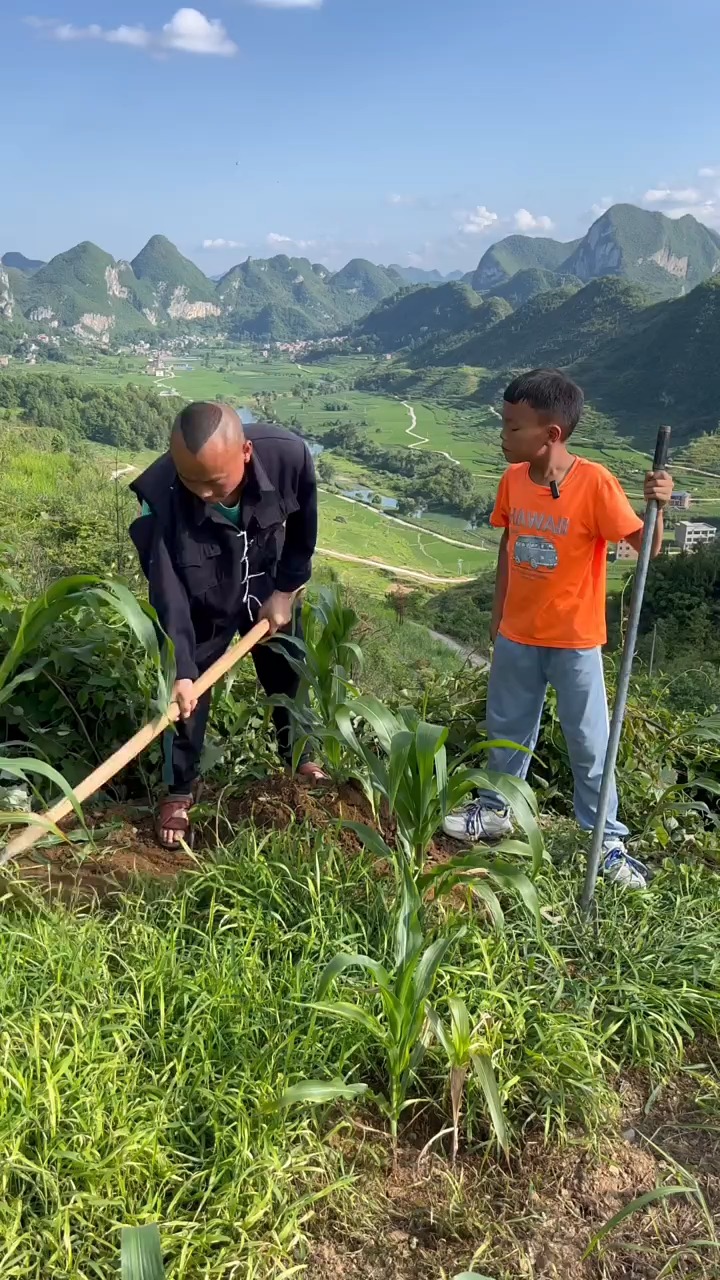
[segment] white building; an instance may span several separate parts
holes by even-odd
[[[702,522],[680,521],[675,528],[675,542],[682,550],[690,552],[702,545],[707,545],[715,540],[717,531],[715,526]]]

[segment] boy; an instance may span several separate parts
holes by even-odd
[[[601,649],[606,640],[605,604],[607,543],[624,539],[639,551],[643,525],[618,482],[603,466],[571,454],[566,444],[580,418],[584,401],[582,390],[559,371],[538,369],[516,378],[504,392],[502,449],[509,466],[500,483],[490,524],[502,529],[491,628],[495,645],[488,688],[487,725],[489,739],[512,741],[532,750],[536,746],[547,685],[554,686],[574,777],[574,805],[577,822],[585,831],[593,829],[607,745],[609,728]],[[443,827],[448,836],[470,842],[503,838],[513,830],[504,802],[495,793],[484,793],[462,810],[448,816]],[[629,855],[622,840],[629,832],[617,817],[617,793],[613,787],[605,831],[603,869],[607,878],[626,888],[645,888],[647,868]],[[645,476],[644,497],[660,504],[652,551],[657,557],[663,544],[663,509],[672,494],[672,478],[664,471]],[[524,778],[530,762],[529,752],[502,748],[489,751],[488,769]]]

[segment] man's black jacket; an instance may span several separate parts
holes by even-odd
[[[245,427],[245,435],[253,444],[253,455],[242,491],[239,529],[181,484],[169,453],[156,460],[130,487],[152,513],[135,519],[129,530],[149,584],[149,596],[164,629],[175,644],[177,678],[196,679],[201,664],[235,635],[251,629],[261,605],[274,591],[293,592],[309,581],[317,534],[317,494],[313,458],[303,440],[278,425],[259,423]]]

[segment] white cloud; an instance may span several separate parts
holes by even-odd
[[[209,19],[197,9],[184,7],[177,10],[169,21],[158,31],[149,30],[141,25],[132,26],[123,24],[113,29],[106,29],[95,23],[82,27],[49,19],[29,18],[28,22],[37,29],[45,31],[49,37],[60,42],[95,40],[157,52],[179,52],[215,56],[232,56],[238,51],[220,19]]]
[[[612,205],[614,201],[612,196],[602,196],[599,201],[592,204],[589,212],[592,220],[595,220],[603,215]]]
[[[720,177],[720,168],[708,167],[703,167],[698,172],[698,176],[702,178],[716,178]]]
[[[675,206],[664,211],[669,218],[676,219],[689,215],[706,224],[716,228],[720,226],[720,202],[712,199],[706,199],[702,203],[683,206]]]
[[[497,213],[490,211],[485,205],[479,205],[473,210],[459,215],[462,221],[459,230],[464,234],[482,235],[488,232],[499,220]]]
[[[417,203],[417,197],[411,195],[396,193],[391,193],[387,198],[387,203],[394,206],[411,206]]]
[[[295,239],[289,236],[271,232],[266,236],[266,242],[269,247],[278,249],[284,251],[289,248],[304,250],[315,247],[318,241],[312,240]]]
[[[207,238],[202,241],[202,248],[205,250],[219,250],[243,248],[243,243],[232,239],[218,238]]]
[[[701,192],[695,188],[672,188],[664,187],[650,189],[645,192],[643,199],[644,203],[655,205],[677,204],[688,205],[693,205],[701,203],[703,199]]]
[[[548,215],[534,215],[525,208],[520,208],[514,215],[514,224],[517,231],[526,234],[536,231],[540,231],[544,232],[553,230],[554,224]]]

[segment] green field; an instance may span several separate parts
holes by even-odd
[[[469,576],[492,566],[495,558],[494,553],[455,547],[423,532],[417,532],[398,524],[370,508],[328,493],[321,493],[319,543],[320,547],[426,573],[432,576]]]
[[[47,376],[66,371],[93,385],[132,382],[181,399],[220,398],[261,411],[267,406],[286,425],[296,425],[319,441],[335,423],[366,423],[370,439],[379,445],[444,453],[473,472],[481,488],[492,494],[505,466],[499,450],[497,410],[489,405],[467,408],[398,398],[350,389],[355,378],[377,364],[372,357],[332,357],[320,364],[304,365],[282,358],[264,359],[249,347],[231,349],[217,347],[190,358],[195,366],[160,380],[145,373],[147,358],[133,355],[90,357],[86,363],[47,370]],[[464,548],[455,548],[407,530],[382,528],[387,523],[373,513],[350,508],[343,512],[347,527],[325,518],[325,541],[335,549],[433,573],[457,574],[458,557],[464,560],[463,572],[473,572],[480,560]],[[642,476],[651,460],[617,435],[614,424],[589,406],[572,444],[579,454],[607,465],[620,479],[634,505],[642,505]],[[696,457],[691,445],[687,462],[678,464],[677,485],[692,490],[694,515],[700,517],[720,514],[720,483],[711,473],[706,450]],[[417,523],[440,534],[485,548],[498,540],[493,530],[468,531],[459,517],[436,513],[424,515]],[[368,468],[338,457],[337,466],[340,477],[349,480],[348,488],[363,485],[391,497],[399,493],[398,478],[384,473],[375,476]],[[409,406],[417,417],[414,428]]]

